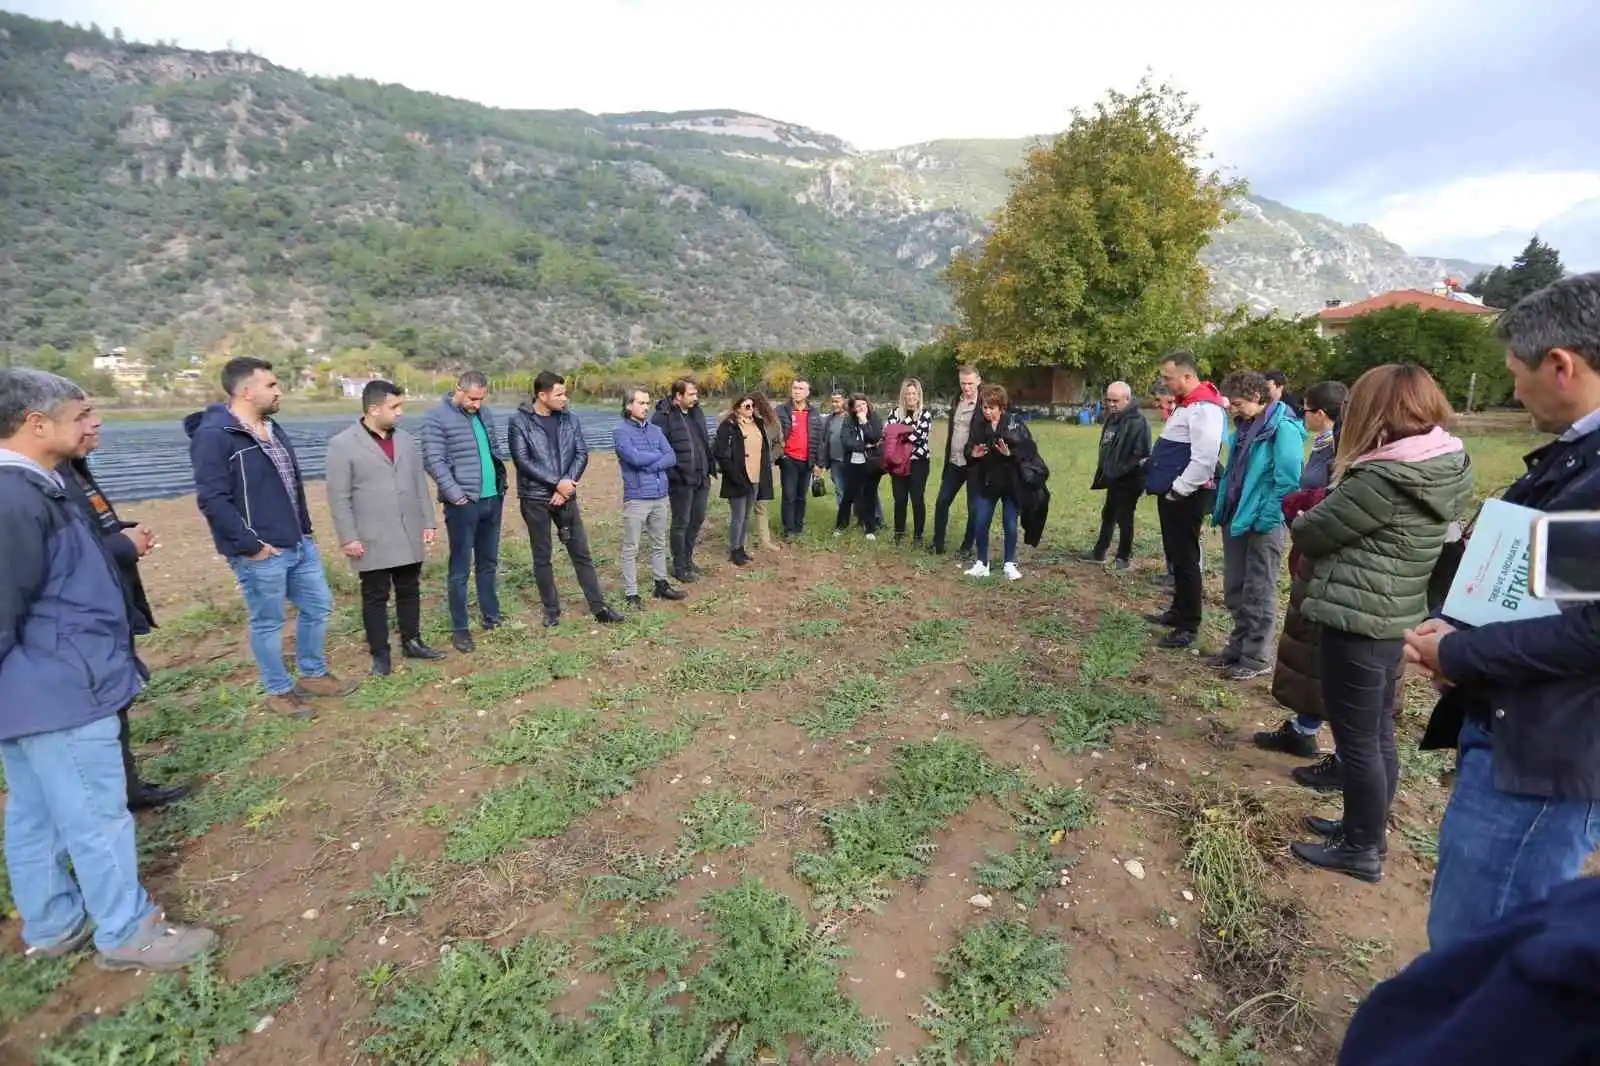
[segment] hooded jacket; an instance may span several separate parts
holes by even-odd
[[[1473,472],[1461,441],[1437,427],[1427,434],[1403,439],[1358,459],[1321,502],[1295,519],[1291,528],[1294,546],[1309,562],[1311,571],[1302,613],[1308,621],[1371,639],[1397,639],[1428,615],[1427,587],[1444,542],[1446,528],[1472,500]]]
[[[1164,495],[1170,492],[1180,497],[1187,497],[1213,484],[1226,430],[1226,410],[1221,396],[1210,382],[1202,382],[1179,401],[1167,421],[1146,465],[1146,491],[1154,495]]]
[[[190,455],[199,508],[206,519],[219,554],[227,558],[256,555],[265,544],[284,550],[296,547],[313,533],[299,465],[287,433],[270,418],[265,421],[277,445],[286,451],[294,470],[295,498],[290,498],[276,467],[255,436],[239,422],[226,405],[218,403],[186,417],[183,424],[190,439]]]
[[[131,703],[142,687],[122,583],[99,532],[60,484],[33,464],[9,452],[0,452],[0,544],[4,544],[5,566],[0,572],[0,741],[82,726],[116,714]]]

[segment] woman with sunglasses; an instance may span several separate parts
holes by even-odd
[[[736,398],[731,408],[719,425],[713,449],[713,454],[721,474],[721,497],[729,502],[730,512],[729,536],[730,562],[737,566],[747,565],[751,560],[745,546],[757,498],[764,493],[770,499],[772,488],[770,450],[766,433],[756,417],[754,396],[744,393]]]

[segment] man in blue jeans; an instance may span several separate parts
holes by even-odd
[[[211,950],[218,938],[208,929],[168,924],[139,881],[134,822],[129,812],[118,715],[134,700],[142,685],[121,578],[97,530],[69,496],[56,468],[79,453],[93,423],[88,399],[78,386],[56,375],[23,368],[0,370],[0,544],[4,544],[5,566],[0,576],[0,753],[6,777],[5,858],[28,949],[56,957],[71,955],[94,941],[102,969],[176,970]]]
[[[453,647],[465,654],[476,648],[468,624],[468,578],[475,571],[478,602],[484,630],[495,629],[501,622],[497,588],[498,555],[504,494],[507,486],[505,463],[510,456],[496,429],[492,411],[483,405],[488,392],[488,378],[476,370],[461,374],[452,393],[424,416],[419,431],[425,469],[436,484],[444,508],[449,550],[447,594],[453,632]]]
[[[325,656],[326,628],[334,606],[322,562],[315,543],[300,470],[289,436],[271,418],[281,405],[281,389],[270,362],[242,356],[226,362],[220,380],[229,402],[213,405],[184,419],[199,507],[205,517],[218,551],[228,562],[242,591],[249,616],[251,646],[271,711],[297,717],[315,717],[305,698],[344,696],[356,689],[356,682],[343,682],[330,672]],[[292,678],[285,663],[282,638],[288,603],[297,607],[296,651],[299,679]]]
[[[1433,949],[1447,948],[1508,913],[1546,898],[1558,885],[1578,876],[1600,838],[1600,605],[1577,604],[1555,616],[1502,622],[1460,632],[1441,619],[1430,620],[1406,635],[1407,659],[1428,668],[1446,689],[1430,720],[1423,747],[1458,747],[1458,775],[1440,828],[1439,854],[1428,924]],[[1501,316],[1496,326],[1518,397],[1540,429],[1559,437],[1527,456],[1527,473],[1505,493],[1505,500],[1546,513],[1600,509],[1600,272],[1563,279],[1529,296]]]

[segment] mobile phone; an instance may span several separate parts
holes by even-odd
[[[1530,589],[1534,597],[1553,600],[1600,600],[1600,511],[1544,513],[1532,521],[1529,563]]]

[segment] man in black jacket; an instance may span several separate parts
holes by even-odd
[[[933,537],[929,551],[943,555],[950,508],[957,494],[966,490],[969,484],[966,445],[983,421],[983,414],[978,399],[981,378],[975,367],[961,366],[958,370],[959,394],[949,410],[945,451],[940,484],[935,503]],[[964,560],[970,556],[974,544],[975,528],[971,493],[967,492],[967,520],[958,555]]]
[[[702,572],[692,559],[708,507],[710,479],[716,472],[705,414],[699,402],[696,383],[687,377],[673,381],[671,397],[658,402],[653,420],[663,430],[677,457],[677,465],[668,472],[668,490],[671,521],[669,539],[672,560],[672,575],[683,584],[695,582]]]
[[[1457,746],[1459,771],[1441,826],[1428,929],[1433,949],[1446,948],[1520,907],[1546,898],[1557,885],[1578,876],[1600,839],[1600,605],[1576,603],[1554,616],[1507,621],[1459,631],[1443,620],[1431,620],[1406,635],[1406,655],[1450,686],[1434,711],[1422,746]],[[1496,323],[1517,395],[1540,429],[1560,436],[1527,456],[1528,472],[1505,493],[1504,500],[1543,512],[1600,510],[1600,272],[1563,279],[1523,299]]]
[[[122,521],[90,472],[87,457],[98,448],[102,419],[91,409],[91,423],[76,456],[55,469],[68,496],[100,534],[104,546],[116,564],[122,583],[132,638],[151,632],[156,625],[138,567],[139,560],[157,547],[154,534],[146,525]],[[188,785],[157,786],[140,779],[131,747],[128,707],[118,711],[119,733],[130,810],[153,809],[176,801],[191,792]],[[136,659],[140,671],[148,674],[143,664]]]
[[[1100,533],[1094,549],[1079,556],[1082,561],[1101,563],[1105,561],[1115,527],[1119,535],[1114,567],[1123,571],[1130,567],[1135,511],[1144,492],[1144,463],[1151,451],[1151,430],[1142,412],[1133,402],[1130,385],[1119,381],[1108,386],[1104,398],[1106,415],[1099,444],[1099,459],[1092,485],[1092,490],[1105,490],[1107,495],[1102,509]]]
[[[544,370],[535,379],[533,401],[521,405],[511,421],[509,436],[510,449],[517,472],[517,489],[523,517],[529,531],[535,578],[544,611],[544,625],[551,628],[559,624],[560,604],[552,566],[552,525],[567,550],[586,600],[597,622],[622,623],[624,616],[606,604],[593,561],[577,500],[578,486],[588,462],[588,449],[577,418],[568,411],[568,398],[563,376]]]

